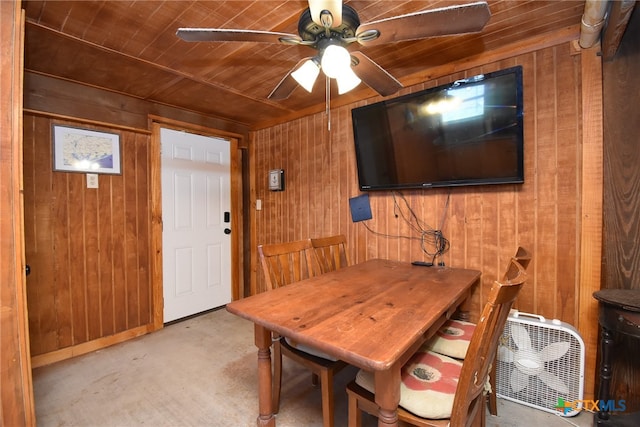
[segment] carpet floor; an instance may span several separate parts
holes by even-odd
[[[254,427],[258,413],[256,349],[253,343],[253,324],[221,309],[169,325],[159,331],[101,350],[33,370],[37,425],[41,427],[75,426],[79,427],[106,426],[120,427],[151,426],[185,427],[194,426],[225,427]],[[310,373],[285,357],[281,406],[276,422],[279,427],[322,427],[320,390],[311,386]],[[487,415],[487,427],[500,427],[540,425],[548,426],[592,426],[592,415],[584,412],[575,417],[566,418],[499,399],[498,417]],[[345,386],[355,376],[356,368],[348,367],[335,377],[336,427],[346,427],[347,411]],[[365,415],[363,427],[377,426],[375,418]]]

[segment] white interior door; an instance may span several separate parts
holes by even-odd
[[[230,202],[230,143],[226,140],[162,128],[161,133],[162,202],[163,220],[163,271],[164,323],[224,305],[231,301],[230,268],[231,270],[230,235],[225,233],[225,229],[232,229],[229,222]]]

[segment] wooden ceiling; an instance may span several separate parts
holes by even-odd
[[[288,99],[277,101],[266,98],[280,80],[303,58],[314,54],[309,47],[267,43],[213,42],[184,42],[175,35],[179,27],[253,29],[297,34],[298,18],[307,5],[305,1],[67,1],[32,0],[23,2],[26,13],[25,70],[105,89],[157,103],[173,106],[240,123],[255,129],[325,109],[325,90],[320,78],[311,94],[297,87]],[[488,0],[492,17],[482,32],[357,48],[380,65],[405,85],[415,84],[417,75],[426,76],[430,69],[510,46],[521,45],[532,39],[542,39],[562,31],[578,31],[585,0],[519,1]],[[362,23],[427,9],[465,3],[470,1],[347,1],[358,13]],[[362,83],[355,90],[340,96],[332,92],[332,105],[348,103],[378,95]]]

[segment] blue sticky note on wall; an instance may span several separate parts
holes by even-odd
[[[363,195],[351,198],[349,201],[352,219],[353,222],[357,222],[372,219],[372,215],[368,193]]]

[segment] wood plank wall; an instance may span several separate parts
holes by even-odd
[[[492,282],[503,270],[518,245],[525,246],[534,253],[529,280],[519,299],[519,309],[576,323],[575,302],[576,272],[578,268],[579,193],[580,139],[580,57],[571,55],[570,44],[563,45],[476,68],[403,90],[399,95],[409,93],[477,74],[519,65],[523,65],[525,106],[525,184],[403,191],[399,192],[369,192],[374,219],[366,223],[351,223],[348,198],[359,195],[354,153],[350,111],[363,103],[331,110],[331,132],[327,128],[327,116],[319,114],[256,132],[254,136],[256,198],[262,199],[262,210],[255,213],[258,243],[268,243],[340,233],[347,235],[354,263],[377,257],[401,260],[429,259],[421,252],[419,235],[413,233],[400,214],[410,206],[424,223],[441,230],[452,245],[444,260],[446,264],[480,269],[484,272],[483,287],[474,297],[475,308],[479,309],[484,294]],[[275,168],[284,168],[287,189],[283,192],[269,192],[267,186],[267,171]]]
[[[242,125],[70,82],[32,73],[25,73],[25,144],[26,254],[33,272],[27,280],[32,349],[32,365],[36,367],[114,344],[162,327],[162,282],[152,274],[161,274],[161,256],[151,257],[152,252],[161,254],[161,212],[152,212],[153,193],[159,196],[159,147],[153,144],[151,121],[230,136],[236,141],[239,149],[248,145],[248,128]],[[52,172],[51,143],[51,123],[65,124],[121,134],[123,174],[118,176],[100,175],[100,189],[87,189],[84,174]],[[241,167],[236,165],[232,182],[240,182]],[[234,212],[233,220],[240,223],[242,215]],[[243,233],[233,233],[239,240]],[[75,297],[80,301],[72,305]]]
[[[528,281],[519,298],[516,306],[523,311],[561,320],[577,327],[580,323],[581,214],[582,170],[582,114],[581,57],[568,42],[481,66],[404,89],[398,95],[409,93],[478,74],[522,64],[524,73],[525,145],[525,184],[509,185],[388,192],[370,192],[373,219],[364,223],[351,223],[348,199],[359,195],[350,113],[351,108],[366,104],[360,103],[331,110],[329,132],[326,114],[319,114],[254,132],[252,136],[254,163],[252,172],[255,180],[253,198],[262,200],[262,210],[254,212],[256,244],[277,242],[342,233],[347,236],[351,258],[355,263],[377,257],[405,261],[430,258],[422,253],[419,233],[413,232],[402,218],[409,205],[420,220],[432,228],[441,230],[452,246],[444,258],[446,265],[479,269],[483,272],[482,286],[473,294],[473,313],[477,317],[491,284],[502,272],[519,244],[534,253]],[[286,189],[282,192],[269,192],[267,185],[268,169],[285,169]],[[254,291],[262,290],[263,279],[259,270],[255,270]],[[590,352],[588,366],[593,368],[596,353]],[[595,329],[595,324],[584,324],[585,330]],[[590,377],[587,389],[593,388]]]
[[[152,319],[150,264],[150,212],[149,157],[150,133],[101,127],[81,122],[56,120],[42,115],[24,114],[25,219],[26,258],[32,272],[27,281],[27,293],[32,356],[37,356],[139,328],[141,333],[150,330]],[[52,171],[52,124],[59,124],[100,131],[117,132],[120,136],[122,155],[122,175],[99,175],[99,189],[87,188],[85,174]]]
[[[603,288],[640,289],[640,203],[640,151],[638,141],[638,124],[640,120],[640,88],[637,78],[640,71],[640,10],[636,6],[618,51],[612,61],[605,61],[603,65],[604,119],[604,185]],[[625,398],[627,405],[627,411],[640,411],[640,364],[638,358],[640,351],[640,340],[620,335],[615,339],[625,351],[616,351],[612,377],[611,396],[615,399]]]

